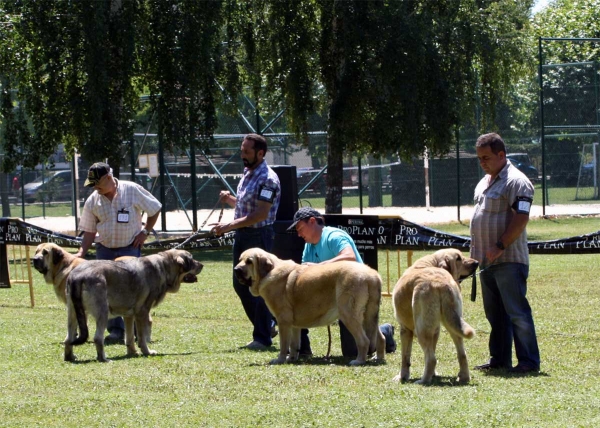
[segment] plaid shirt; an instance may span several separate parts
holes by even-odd
[[[258,199],[261,190],[268,189],[272,191],[274,196],[271,208],[267,219],[250,227],[258,228],[275,223],[277,210],[280,202],[281,195],[279,178],[275,172],[268,166],[266,160],[263,160],[259,166],[253,170],[245,167],[244,174],[238,185],[237,190],[236,203],[234,217],[235,219],[244,217],[257,210]]]
[[[528,178],[507,160],[507,165],[502,169],[493,183],[489,184],[489,175],[485,176],[477,185],[474,195],[475,210],[470,224],[471,242],[471,257],[483,263],[487,248],[494,246],[506,229],[515,214],[513,207],[518,197],[529,198],[533,201],[534,189]],[[527,235],[526,230],[510,245],[505,249],[495,263],[504,263],[509,262],[529,264],[529,255],[527,243]]]
[[[142,211],[146,211],[149,217],[155,214],[162,208],[162,204],[145,189],[136,183],[127,181],[120,181],[116,179],[117,187],[117,192],[112,201],[95,191],[86,199],[80,221],[79,228],[85,232],[99,233],[96,241],[109,248],[119,248],[129,246],[142,229]],[[117,213],[123,210],[130,212],[128,222],[120,224],[117,220]]]

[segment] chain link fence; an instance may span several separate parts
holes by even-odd
[[[514,133],[511,129],[499,131],[508,145],[508,156],[512,163],[527,175],[536,187],[535,204],[595,204],[600,198],[600,90],[599,39],[544,39],[540,42],[541,128],[541,140],[537,135],[513,137]],[[291,135],[276,132],[285,128],[283,111],[278,113],[269,121],[257,115],[254,127],[249,119],[254,111],[254,106],[246,99],[240,109],[240,117],[222,117],[217,133],[204,150],[180,150],[164,155],[164,173],[160,175],[161,153],[158,136],[152,133],[152,118],[141,121],[132,140],[123,144],[120,179],[136,181],[160,199],[167,211],[185,210],[191,225],[194,210],[215,209],[221,189],[235,192],[243,170],[239,150],[244,134],[260,129],[269,139],[268,164],[273,165],[292,165],[296,166],[297,186],[300,205],[324,210],[325,205],[327,170],[327,138],[326,133],[315,129],[300,143]],[[428,158],[426,153],[407,162],[393,155],[378,157],[370,156],[358,157],[349,153],[344,158],[343,181],[343,208],[457,206],[472,205],[474,188],[483,175],[475,153],[476,132],[463,131],[459,145],[443,158]],[[91,190],[82,186],[90,163],[68,161],[64,153],[59,151],[50,164],[30,170],[21,169],[2,175],[3,215],[24,218],[43,216],[77,216]],[[573,58],[560,63],[542,58],[555,58],[556,44],[572,44]],[[314,128],[323,128],[323,123],[315,121]],[[584,55],[585,61],[576,60]],[[74,174],[76,164],[79,173]]]

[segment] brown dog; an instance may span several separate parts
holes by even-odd
[[[393,300],[395,316],[401,327],[402,366],[400,374],[393,379],[397,381],[408,381],[410,374],[410,363],[413,339],[415,333],[425,355],[425,366],[422,378],[417,383],[429,384],[435,372],[436,360],[435,351],[440,331],[440,324],[443,324],[453,340],[457,350],[460,369],[457,380],[463,383],[469,382],[470,376],[463,339],[473,337],[475,332],[462,318],[462,297],[458,281],[472,274],[478,268],[478,261],[464,257],[460,251],[455,249],[443,249],[417,260],[411,267],[407,269],[398,281],[393,292]]]
[[[89,335],[87,324],[87,312],[96,319],[96,331],[94,337],[98,361],[104,362],[108,361],[104,352],[104,339],[103,335],[110,314],[123,316],[125,323],[125,339],[128,355],[137,355],[134,339],[134,321],[137,329],[139,347],[144,355],[153,355],[157,352],[148,349],[146,341],[150,310],[163,301],[167,293],[178,293],[182,280],[189,274],[198,275],[204,266],[194,259],[189,252],[181,250],[170,250],[153,255],[118,262],[101,260],[90,261],[73,269],[67,281],[67,299],[68,333],[65,343],[64,360],[74,361],[73,346],[85,343]],[[77,338],[77,326],[81,332]]]
[[[77,257],[69,253],[54,243],[44,243],[37,246],[35,254],[32,259],[32,263],[34,268],[43,275],[46,282],[53,285],[56,296],[62,303],[66,304],[65,286],[68,276],[73,269],[80,264],[87,260]]]
[[[282,260],[259,248],[253,248],[242,253],[239,264],[233,270],[240,282],[250,286],[250,292],[255,296],[261,296],[279,324],[280,352],[278,358],[271,361],[271,365],[296,361],[299,353],[300,329],[329,325],[338,319],[342,321],[355,339],[358,352],[357,358],[351,361],[350,365],[364,364],[369,353],[377,351],[377,360],[383,361],[385,354],[385,338],[378,327],[381,292],[381,278],[376,271],[365,265],[356,262],[344,261],[321,265],[299,265],[291,260]]]

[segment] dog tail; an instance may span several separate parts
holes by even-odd
[[[71,304],[75,313],[79,330],[79,334],[77,338],[73,340],[72,345],[80,345],[85,343],[89,337],[89,333],[87,323],[87,318],[82,299],[82,285],[85,280],[82,278],[73,278],[71,274],[67,280],[71,303]]]
[[[441,308],[443,324],[449,331],[461,337],[469,339],[475,337],[475,330],[470,325],[466,323],[462,317],[462,297],[458,288],[459,287],[445,287],[442,292],[447,294],[447,296],[442,298],[442,303]]]

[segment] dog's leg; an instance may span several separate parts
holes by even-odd
[[[148,323],[147,325],[145,338],[147,343],[152,343],[152,328],[153,320],[151,315],[149,312],[148,317]]]
[[[125,342],[127,350],[127,356],[135,356],[139,355],[136,348],[135,344],[134,323],[134,316],[124,316],[125,332]],[[138,325],[138,336],[140,333]]]
[[[468,383],[470,380],[470,373],[468,365],[467,357],[464,345],[464,339],[460,336],[451,333],[452,340],[453,340],[456,347],[458,360],[459,364],[459,372],[457,378],[457,382],[462,383]]]
[[[297,328],[290,328],[290,338],[289,355],[286,362],[293,362],[297,361],[299,356],[300,342],[300,338],[301,330]]]
[[[280,346],[280,350],[278,358],[271,360],[269,364],[282,364],[286,363],[288,351],[290,351],[290,346],[292,331],[291,333],[292,328],[290,326],[281,324],[281,321],[277,320],[279,321],[279,332]]]
[[[67,335],[64,341],[64,361],[75,361],[76,358],[73,352],[73,343],[76,338],[77,332],[77,321],[75,311],[72,305],[69,301],[67,304]]]
[[[361,365],[366,363],[369,347],[369,339],[363,328],[361,321],[356,319],[353,313],[342,312],[340,309],[340,319],[344,324],[353,336],[355,340],[357,348],[357,358],[349,363],[351,366]]]
[[[146,338],[148,333],[148,323],[150,315],[144,312],[137,315],[136,318],[136,323],[138,338],[138,344],[144,356],[154,355],[158,352],[149,349],[146,342]]]
[[[106,331],[108,320],[108,307],[101,307],[97,314],[93,314],[96,318],[96,330],[94,336],[94,343],[96,348],[97,354],[97,360],[100,362],[109,362],[110,360],[106,358],[104,344],[104,332]]]
[[[415,383],[422,384],[430,384],[434,375],[436,374],[435,369],[437,364],[437,360],[435,354],[436,347],[440,332],[440,328],[438,327],[432,330],[427,330],[421,331],[417,328],[416,334],[420,345],[425,355],[425,365],[422,378]]]
[[[401,352],[402,356],[401,369],[400,374],[393,378],[394,381],[398,381],[407,382],[410,377],[411,355],[412,351],[413,339],[414,335],[412,330],[408,329],[405,325],[401,324],[400,326],[400,330]]]

